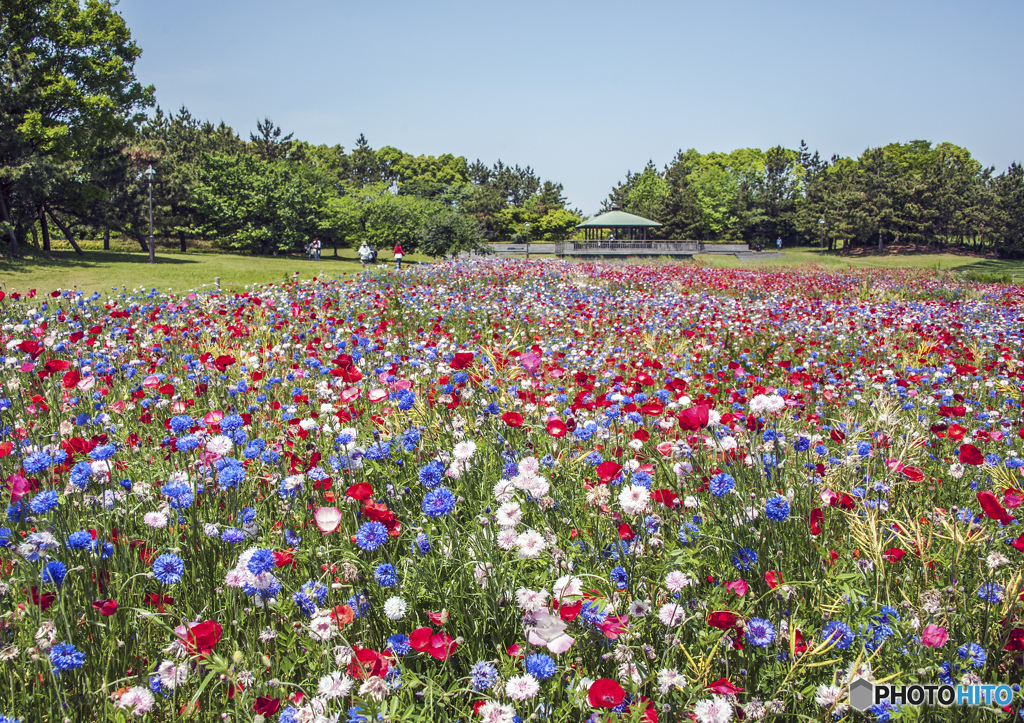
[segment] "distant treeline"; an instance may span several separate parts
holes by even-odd
[[[656,235],[665,238],[712,240],[723,239],[772,242],[781,237],[786,243],[823,244],[832,250],[841,240],[843,249],[893,244],[912,245],[915,249],[957,246],[1013,256],[1024,256],[1024,169],[1016,162],[997,176],[993,168],[985,168],[964,148],[951,144],[914,141],[869,149],[856,159],[834,156],[827,162],[801,142],[799,149],[739,149],[727,154],[681,151],[660,171],[651,162],[641,173],[631,173],[612,189],[604,209],[619,208],[663,223]]]

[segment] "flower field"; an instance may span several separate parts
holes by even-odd
[[[883,704],[862,715],[849,710],[846,687],[855,676],[896,683],[1005,683],[1016,687],[1008,707],[932,709],[931,720],[1011,720],[1017,715],[1024,649],[1024,537],[1016,519],[1023,497],[1024,294],[1018,286],[974,284],[922,271],[876,270],[841,274],[518,261],[471,261],[223,294],[37,292],[0,296],[0,467],[6,516],[0,523],[0,720],[462,721],[917,720],[920,709]]]

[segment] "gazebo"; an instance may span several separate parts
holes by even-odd
[[[663,224],[632,214],[618,210],[614,210],[599,215],[576,226],[577,230],[583,228],[586,240],[599,240],[603,238],[603,230],[607,229],[617,231],[621,229],[625,230],[625,238],[631,240],[647,240],[647,228],[659,227]]]

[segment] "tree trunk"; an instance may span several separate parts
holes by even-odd
[[[17,238],[14,232],[14,228],[9,215],[2,188],[0,188],[0,213],[2,213],[2,218],[9,225],[8,233],[11,245],[12,255],[16,257],[19,253]]]
[[[187,251],[186,234],[184,230],[180,230],[179,233],[180,245],[180,249],[183,253]]]
[[[142,252],[148,254],[149,248],[147,240],[145,236],[140,233],[137,229],[133,229],[133,234],[136,240],[140,245]]]
[[[337,237],[333,237],[333,256],[336,257],[338,256],[338,252]]]
[[[67,240],[79,256],[84,256],[83,250],[79,247],[71,233],[69,228],[63,224],[59,218],[51,211],[47,211],[64,235]]]
[[[37,250],[41,250],[39,245],[38,234],[36,227],[35,221],[33,221],[31,228],[32,237],[33,239],[33,243]]]
[[[104,231],[103,249],[106,251],[110,251],[110,232],[109,228],[105,228]]]
[[[39,211],[41,232],[43,239],[43,252],[50,252],[51,248],[49,230],[44,207],[40,207]]]
[[[883,252],[883,232],[880,228],[878,238],[878,252],[881,253]]]

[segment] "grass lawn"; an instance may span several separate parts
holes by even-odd
[[[119,251],[85,250],[85,257],[78,257],[72,250],[57,250],[44,254],[30,247],[24,256],[15,261],[0,258],[0,283],[5,291],[23,293],[34,287],[42,292],[59,288],[109,292],[114,287],[171,289],[181,291],[204,287],[211,288],[215,278],[219,276],[222,290],[232,290],[250,284],[280,281],[297,273],[301,280],[320,275],[333,277],[354,273],[362,268],[353,249],[339,249],[337,259],[328,248],[322,253],[320,262],[312,262],[297,256],[263,257],[203,252],[182,253],[159,249],[155,266],[148,263],[148,256],[137,249],[133,252]],[[381,253],[376,268],[393,266],[390,253]],[[419,263],[430,261],[429,257],[413,254],[406,257],[405,263]]]
[[[785,259],[767,257],[763,260],[741,261],[734,256],[705,254],[694,257],[701,262],[716,267],[743,268],[755,268],[809,266],[815,265],[828,269],[841,270],[855,268],[913,268],[979,274],[1003,274],[1024,279],[1024,260],[1011,260],[991,259],[951,253],[919,253],[876,255],[872,254],[845,256],[834,254],[821,254],[814,248],[785,248]]]

